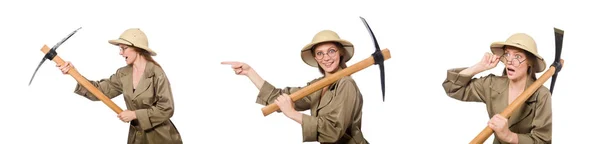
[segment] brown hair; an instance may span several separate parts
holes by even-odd
[[[152,57],[150,52],[146,50],[133,46],[130,46],[131,49],[132,47],[134,51],[140,54],[144,58],[148,61],[153,63],[159,67],[161,67]]]
[[[347,66],[345,62],[343,61],[344,59],[343,55],[344,57],[345,50],[342,44],[338,42],[326,42],[318,44],[317,44],[312,47],[311,49],[311,53],[313,56],[313,58],[316,54],[315,53],[315,48],[320,45],[327,43],[333,43],[336,47],[338,50],[339,55],[340,53],[339,63],[338,67],[341,69],[347,68]],[[318,68],[320,73],[324,75],[325,73],[324,69],[319,65],[317,63]]]

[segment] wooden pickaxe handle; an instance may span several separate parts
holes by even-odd
[[[91,83],[78,72],[75,68],[71,68],[68,72],[68,74],[72,76],[75,80],[85,88],[88,90],[95,96],[110,108],[116,113],[118,114],[122,112],[123,110],[113,102],[105,95],[99,90]],[[57,55],[51,60],[53,61],[57,64],[62,65],[66,62],[65,61]],[[44,45],[41,50],[44,54],[47,54],[51,49],[46,45]]]
[[[295,92],[290,95],[292,101],[296,101],[303,98],[312,93],[344,77],[366,68],[373,65],[376,62],[372,56],[365,59],[355,64],[337,72],[320,80],[301,89]],[[275,103],[273,103],[266,106],[261,109],[264,116],[266,116],[280,109]],[[381,50],[385,61],[391,57],[390,53],[388,49]]]
[[[521,107],[524,102],[531,97],[534,92],[540,87],[550,78],[554,75],[555,71],[556,70],[554,66],[551,66],[542,76],[531,85],[522,93],[509,105],[500,113],[500,115],[508,119],[517,108]],[[471,144],[481,144],[485,141],[492,135],[493,131],[492,129],[487,126],[486,125],[485,129],[480,132],[470,143]],[[561,59],[560,61],[561,65],[563,65],[565,60]]]

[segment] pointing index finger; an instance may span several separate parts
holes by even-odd
[[[229,65],[233,65],[238,63],[240,62],[232,61],[224,61],[220,63],[222,64],[226,65],[224,64]]]

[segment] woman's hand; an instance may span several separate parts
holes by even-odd
[[[248,64],[242,62],[230,61],[225,61],[220,63],[223,64],[231,65],[231,67],[237,75],[248,75],[249,72],[253,70],[252,69]]]
[[[261,89],[263,84],[264,84],[265,80],[260,77],[256,71],[247,64],[242,62],[232,61],[225,61],[220,63],[223,64],[231,65],[231,67],[237,75],[244,75],[248,77],[253,83],[257,88],[259,90]]]
[[[497,135],[499,139],[505,142],[514,143],[518,143],[518,137],[516,134],[516,133],[511,132],[508,128],[508,120],[504,117],[498,114],[497,114],[493,116],[488,123],[488,127],[490,127]]]
[[[285,94],[281,94],[274,102],[276,104],[277,104],[280,109],[285,115],[289,117],[291,113],[295,112],[295,109],[293,107],[293,103],[291,99],[292,98],[288,96],[290,95]]]
[[[294,120],[300,124],[302,124],[302,113],[300,113],[294,109],[293,104],[294,104],[290,96],[286,94],[283,94],[279,96],[274,102],[287,117],[293,120]]]
[[[70,61],[67,61],[62,64],[64,65],[61,65],[57,64],[56,67],[58,67],[60,71],[64,74],[68,74],[68,71],[72,68],[74,67]]]
[[[492,69],[496,67],[500,60],[500,57],[491,53],[487,52],[489,53],[485,53],[483,57],[480,62],[478,62],[475,66],[479,72],[480,72]]]
[[[472,76],[484,71],[489,70],[495,67],[496,67],[500,60],[500,57],[491,53],[487,52],[489,53],[485,53],[483,57],[480,61],[474,65],[460,72],[460,74],[463,74]]]
[[[120,113],[119,113],[117,117],[122,121],[125,122],[129,122],[133,120],[137,119],[135,111],[126,110],[124,111]]]

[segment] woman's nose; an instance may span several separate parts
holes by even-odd
[[[328,55],[324,55],[323,58],[323,60],[328,60],[332,58]]]
[[[509,59],[511,60],[506,60],[507,65],[511,65],[516,66],[514,62],[514,59]]]

